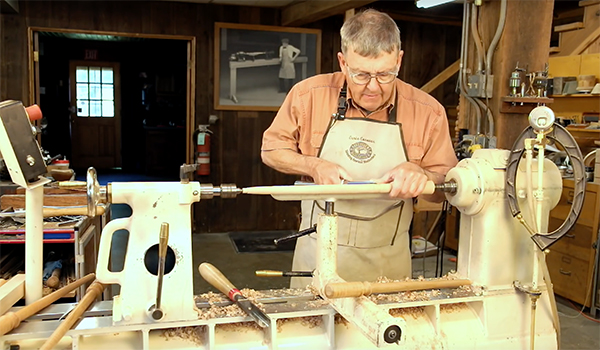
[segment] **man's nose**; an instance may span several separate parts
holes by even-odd
[[[371,78],[366,86],[369,91],[376,92],[380,91],[380,86],[376,78],[372,76],[371,77]]]

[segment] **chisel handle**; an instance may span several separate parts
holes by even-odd
[[[235,301],[234,296],[242,293],[214,266],[210,263],[204,262],[198,268],[201,275],[205,280],[224,294],[228,296],[231,300]]]
[[[68,215],[89,215],[87,207],[67,207],[63,208],[43,208],[43,216],[48,217]],[[103,215],[106,209],[102,206],[97,206],[96,211],[97,215]]]

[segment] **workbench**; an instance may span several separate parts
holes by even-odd
[[[280,65],[280,58],[271,58],[269,59],[260,59],[241,61],[229,61],[230,77],[230,92],[229,97],[234,103],[238,102],[236,95],[237,91],[237,69],[248,68],[269,66],[276,65]],[[307,68],[308,58],[305,56],[298,56],[294,61],[294,63],[302,63],[301,72],[301,78],[302,80],[307,78]]]
[[[72,253],[74,260],[74,279],[78,279],[95,270],[97,261],[98,249],[101,232],[103,227],[110,219],[110,208],[108,207],[103,215],[92,218],[87,216],[73,216],[71,220],[60,222],[44,222],[43,232],[44,236],[43,240],[45,248],[50,244],[65,244],[73,246]],[[12,253],[19,254],[19,250],[25,245],[25,225],[11,220],[0,221],[0,250],[3,255]],[[45,188],[45,203],[48,198],[53,198],[50,202],[56,200],[65,203],[60,197],[62,191],[62,196],[75,198],[75,203],[86,197],[85,191],[75,190],[61,190],[50,188]],[[0,198],[0,202],[17,203],[23,189],[17,188],[15,194],[5,195]],[[86,286],[81,286],[74,295],[77,301],[85,292]],[[50,293],[49,289],[45,287],[45,293]],[[78,195],[72,194],[82,192]]]

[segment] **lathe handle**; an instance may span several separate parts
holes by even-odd
[[[201,275],[207,282],[216,288],[231,299],[235,301],[234,295],[240,292],[216,267],[209,263],[206,262],[201,264],[198,269]]]
[[[112,240],[115,232],[122,229],[126,230],[130,233],[131,217],[124,218],[113,220],[106,224],[102,231],[98,253],[98,260],[96,269],[97,279],[104,284],[119,284],[123,285],[123,271],[119,272],[112,272],[108,270],[109,264],[110,252],[112,244]]]

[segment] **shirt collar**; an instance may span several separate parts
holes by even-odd
[[[384,104],[383,107],[375,111],[368,111],[361,107],[355,103],[350,89],[347,89],[347,96],[348,106],[351,106],[359,110],[366,116],[374,112],[381,111],[379,110],[387,109],[388,113],[393,109],[396,100],[397,92],[397,84],[395,80],[392,84],[393,84],[393,88],[392,93],[389,98]]]

